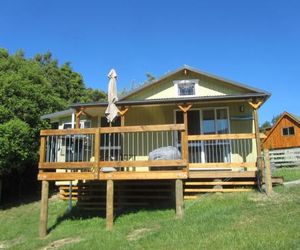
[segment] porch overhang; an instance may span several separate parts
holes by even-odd
[[[118,106],[136,106],[159,105],[169,104],[192,103],[207,103],[229,101],[248,101],[255,100],[253,101],[259,100],[265,102],[271,95],[267,93],[248,93],[250,94],[228,95],[209,96],[193,97],[167,98],[155,99],[133,100],[121,100],[115,103]],[[90,103],[79,103],[71,104],[70,107],[76,109],[83,107],[105,107],[109,104],[106,102],[92,102]]]

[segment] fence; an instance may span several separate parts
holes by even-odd
[[[289,167],[300,166],[300,148],[289,148],[291,149],[287,149],[271,150],[269,151],[271,164],[272,167]]]

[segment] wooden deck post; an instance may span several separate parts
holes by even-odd
[[[259,126],[258,117],[258,113],[257,109],[255,109],[253,110],[254,118],[255,127],[256,143],[257,153],[257,157],[261,157],[261,148],[260,135]]]
[[[94,177],[95,179],[99,179],[100,169],[99,170],[100,153],[100,129],[99,127],[96,131],[95,138],[94,155]]]
[[[180,179],[176,179],[175,185],[175,189],[176,211],[176,218],[183,218],[184,211],[183,210],[183,181]]]
[[[256,147],[257,155],[257,163],[256,161],[257,169],[257,174],[259,175],[259,179],[263,179],[260,181],[260,185],[263,181],[264,177],[264,166],[262,157],[261,146],[260,135],[258,117],[258,109],[262,104],[263,102],[261,101],[252,102],[254,101],[248,101],[249,105],[253,108],[253,114],[255,130]]]
[[[112,230],[113,226],[114,208],[114,201],[113,203],[114,197],[114,184],[113,180],[107,180],[107,185],[106,202],[106,229],[108,230]]]
[[[49,187],[49,182],[47,181],[42,181],[42,185],[41,200],[40,220],[39,229],[39,236],[41,237],[45,237],[47,234],[47,229],[48,211],[48,205]]]
[[[121,127],[124,127],[125,125],[125,115],[127,112],[129,108],[122,107],[120,111],[119,110],[119,114],[121,117]]]
[[[185,129],[181,134],[182,156],[185,161],[186,159],[187,164],[186,169],[187,169],[187,173],[189,176],[189,160],[188,143],[188,114],[187,112],[191,109],[192,105],[193,104],[186,104],[184,105],[180,105],[178,106],[183,113],[183,117]]]
[[[272,184],[271,167],[269,154],[269,150],[268,149],[264,149],[265,169],[264,167],[264,171],[265,189],[267,195],[270,196],[272,193]]]
[[[262,101],[259,101],[255,103],[253,102],[248,102],[249,104],[253,109],[253,113],[255,129],[256,146],[257,150],[257,157],[261,157],[261,150],[260,133],[259,129],[258,114],[258,108],[262,105]]]

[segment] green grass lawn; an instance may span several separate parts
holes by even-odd
[[[291,181],[300,179],[300,167],[296,167],[292,168],[291,167],[287,168],[279,168],[272,172],[272,176],[282,176],[284,177],[284,181]]]
[[[65,244],[59,249],[184,249],[300,249],[300,185],[286,187],[276,187],[276,193],[270,198],[257,192],[226,194],[219,194],[203,195],[198,201],[185,202],[185,215],[183,220],[175,219],[174,210],[141,211],[121,216],[116,218],[113,231],[108,233],[105,229],[105,219],[98,217],[86,218],[70,217],[60,220],[67,209],[67,202],[51,199],[49,209],[49,227],[53,228],[48,236],[44,239],[38,239],[39,202],[34,202],[29,204],[0,211],[0,249],[9,246],[13,249],[42,249],[46,246],[61,244],[60,240],[65,239]],[[68,240],[75,241],[68,244]]]

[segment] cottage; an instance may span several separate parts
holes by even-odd
[[[119,117],[111,126],[107,123],[104,113],[108,102],[82,103],[72,104],[68,110],[46,115],[41,118],[49,119],[55,129],[41,131],[41,141],[38,179],[43,182],[43,188],[40,235],[45,235],[46,231],[48,181],[57,181],[97,182],[106,184],[106,206],[107,226],[111,229],[113,218],[113,199],[115,182],[138,181],[173,181],[176,192],[176,214],[182,217],[183,209],[183,198],[188,198],[195,193],[219,191],[245,191],[228,185],[254,185],[257,172],[257,163],[261,156],[260,139],[257,109],[271,96],[268,92],[197,70],[188,66],[184,66],[136,89],[119,99],[116,104],[120,110]],[[214,184],[219,188],[213,189]]]

